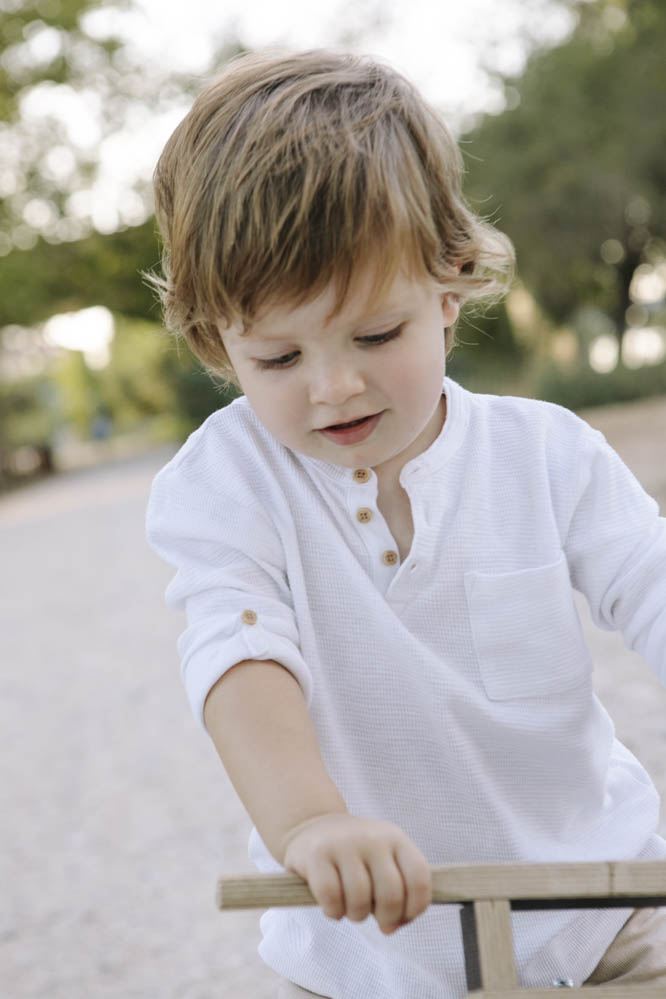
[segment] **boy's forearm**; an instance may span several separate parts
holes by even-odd
[[[301,689],[291,674],[276,662],[248,660],[237,665],[223,675],[208,695],[204,709],[204,721],[232,783],[264,842],[274,857],[281,863],[290,832],[307,820],[318,815],[347,812],[344,800],[325,769]]]

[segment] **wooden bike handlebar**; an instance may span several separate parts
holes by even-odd
[[[517,909],[593,908],[616,907],[629,908],[666,905],[666,861],[610,862],[534,864],[522,863],[432,866],[433,903],[461,905],[461,927],[469,999],[552,999],[553,989],[519,989],[512,934],[511,911]],[[315,905],[315,901],[306,883],[296,875],[279,873],[227,876],[219,879],[217,899],[220,909],[256,908]],[[664,986],[623,987],[620,991],[612,985],[595,987],[595,999],[640,999],[664,999]]]

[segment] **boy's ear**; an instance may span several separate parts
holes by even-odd
[[[442,295],[442,309],[445,328],[454,324],[458,318],[459,310],[459,305],[458,296],[452,293],[446,293]]]

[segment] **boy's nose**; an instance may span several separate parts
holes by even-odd
[[[365,380],[357,367],[351,364],[329,364],[311,376],[309,387],[310,400],[311,404],[325,404],[331,406],[339,406],[351,398],[365,391]]]

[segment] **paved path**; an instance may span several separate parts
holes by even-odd
[[[146,546],[143,535],[144,508],[152,476],[169,455],[166,451],[40,483],[0,500],[0,542],[4,595],[0,625],[0,885],[0,994],[11,999],[133,999],[267,999],[274,996],[273,976],[257,957],[258,915],[215,911],[214,883],[219,872],[250,869],[245,846],[250,825],[209,743],[192,722],[179,682],[175,645],[182,621],[162,605],[162,593],[172,573]],[[643,759],[662,792],[666,793],[666,694],[636,657],[623,651],[615,635],[589,631],[598,665],[599,688],[627,744]],[[666,400],[591,414],[651,489],[666,499]]]
[[[196,729],[183,698],[174,643],[181,628],[179,616],[163,607],[162,593],[172,573],[148,548],[143,537],[144,508],[152,476],[169,456],[165,453],[44,482],[0,500],[0,542],[4,594],[0,635],[0,885],[0,996],[47,999],[267,999],[274,996],[273,977],[257,956],[258,915],[218,913],[214,904],[215,881],[221,871],[250,869],[246,848],[249,824],[208,740]]]

